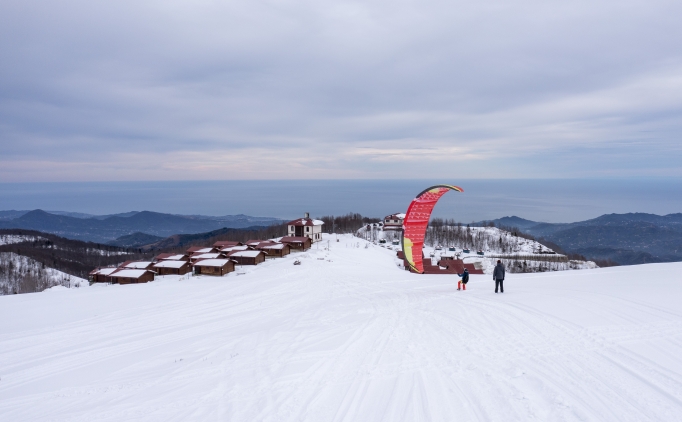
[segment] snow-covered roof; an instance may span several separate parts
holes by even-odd
[[[135,269],[145,269],[150,266],[153,263],[149,261],[135,261],[137,262],[132,262],[125,265],[124,268]]]
[[[198,259],[208,259],[217,258],[221,256],[221,254],[219,253],[204,253],[202,254],[196,254],[192,256],[192,258],[193,260]]]
[[[309,238],[305,236],[297,236],[299,237],[293,236],[284,236],[286,237],[282,237],[280,241],[283,243],[302,243],[310,241],[310,238]]]
[[[124,269],[111,274],[112,277],[138,278],[145,274],[148,270],[132,269]]]
[[[215,249],[211,247],[207,247],[209,248],[202,248],[194,251],[193,250],[194,254],[198,254],[209,253],[213,250]]]
[[[263,252],[259,251],[249,250],[247,251],[239,251],[235,252],[230,255],[232,257],[256,257]]]
[[[178,255],[173,255],[163,258],[165,260],[181,260],[187,256],[183,254],[176,254]]]
[[[119,268],[113,267],[109,267],[105,268],[102,268],[95,272],[95,274],[108,275],[117,270]]]
[[[390,219],[404,219],[406,215],[407,214],[401,213],[395,213],[397,214],[392,214],[387,216],[384,218],[385,220]]]
[[[285,246],[285,244],[278,243],[276,244],[266,244],[259,246],[262,249],[283,249]]]
[[[225,265],[225,264],[231,260],[228,259],[205,259],[193,264],[196,266],[204,266],[221,267]]]
[[[181,268],[182,266],[187,264],[187,261],[175,260],[166,260],[158,262],[153,266],[156,268]]]
[[[301,219],[294,220],[287,223],[287,225],[302,226],[317,226],[324,225],[324,223],[322,220],[318,220],[307,218],[299,218]]]
[[[228,247],[221,249],[221,252],[225,252],[238,251],[247,250],[249,249],[248,246],[244,245],[240,246],[236,246]]]

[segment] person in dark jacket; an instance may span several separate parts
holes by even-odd
[[[466,284],[467,284],[469,280],[469,276],[468,269],[465,268],[463,273],[457,275],[461,277],[461,280],[458,281],[458,289],[456,290],[466,290]]]
[[[505,292],[503,288],[503,283],[505,276],[505,267],[499,259],[493,273],[493,279],[495,282],[495,293],[498,293],[498,286],[501,293]]]

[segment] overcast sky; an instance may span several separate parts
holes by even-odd
[[[31,181],[356,178],[461,178],[682,177],[682,2],[676,1],[392,1],[96,1],[53,1],[13,0],[0,2],[0,182]]]

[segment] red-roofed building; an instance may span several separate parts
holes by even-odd
[[[304,217],[287,223],[288,229],[288,237],[306,237],[310,238],[312,243],[322,240],[322,227],[324,223],[322,220],[309,219],[309,213],[305,213]]]
[[[263,242],[256,246],[256,249],[262,251],[266,253],[266,258],[280,258],[290,254],[291,247],[287,244],[283,243],[267,242]]]
[[[287,237],[283,237],[280,241],[281,243],[288,244],[292,250],[302,250],[304,251],[310,249],[312,242],[309,237],[298,237],[291,236]]]
[[[404,213],[397,213],[384,217],[383,222],[383,230],[402,230],[404,221],[405,215]]]
[[[218,252],[218,250],[212,247],[190,247],[186,252],[190,257],[195,254],[199,254],[212,253]]]
[[[218,249],[222,249],[226,247],[241,246],[242,244],[241,242],[235,241],[218,241],[213,244],[214,248]]]

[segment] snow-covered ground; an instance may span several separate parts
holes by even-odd
[[[142,285],[98,285],[87,288],[0,297],[0,413],[2,421],[403,421],[680,421],[682,414],[682,298],[681,263],[532,274],[510,274],[505,282],[505,294],[494,294],[490,275],[472,276],[466,291],[456,291],[456,279],[448,276],[411,274],[396,267],[394,252],[345,235],[326,252],[326,241],[306,253],[298,253],[254,267],[242,267],[225,277],[167,277]]]

